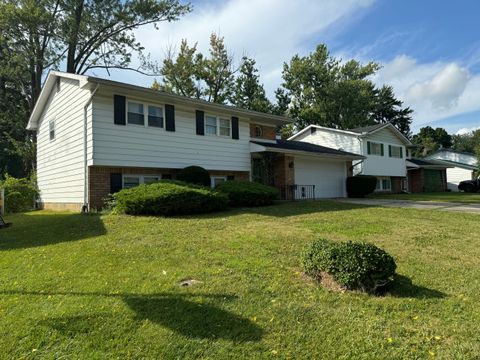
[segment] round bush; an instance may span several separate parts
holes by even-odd
[[[216,189],[224,193],[228,194],[229,202],[229,206],[260,206],[272,204],[278,197],[279,193],[277,189],[273,187],[254,182],[240,181],[227,181],[218,185]]]
[[[396,269],[396,265],[394,259],[388,253],[372,244],[361,242],[332,242],[322,239],[315,241],[304,250],[302,257],[302,262],[306,273],[316,278],[320,278],[323,272],[333,276],[336,282],[350,290],[360,290],[370,292],[375,291],[378,287],[383,286],[388,283],[392,279]]]
[[[376,187],[377,182],[377,178],[373,176],[361,175],[350,177],[347,178],[347,193],[349,197],[359,197],[361,198],[369,194],[373,193]]]
[[[143,184],[139,186],[129,189],[124,189],[113,195],[116,203],[115,208],[116,212],[134,215],[175,215],[204,213],[223,210],[228,206],[228,198],[225,194],[203,187],[189,184],[177,181],[161,181],[157,183],[147,185]]]
[[[15,178],[7,175],[4,181],[0,181],[0,188],[4,188],[5,192],[5,206],[6,212],[13,213],[27,211],[33,209],[35,200],[38,195],[38,191],[34,180],[23,178]]]
[[[210,176],[207,170],[199,166],[190,166],[183,169],[178,173],[177,178],[180,181],[203,186],[209,187],[211,184]]]

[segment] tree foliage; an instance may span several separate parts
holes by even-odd
[[[298,129],[313,124],[342,129],[372,125],[378,123],[390,122],[407,136],[410,134],[410,127],[412,110],[408,108],[402,108],[403,103],[394,96],[392,88],[385,86],[378,89],[370,78],[377,72],[380,66],[374,62],[370,62],[364,65],[355,60],[343,62],[331,56],[325,45],[319,45],[313,53],[303,57],[295,55],[290,62],[284,64],[283,73],[283,86],[291,99],[289,113],[293,118]]]
[[[420,129],[419,133],[414,135],[412,138],[412,142],[416,145],[416,149],[412,152],[414,156],[424,157],[441,148],[448,148],[452,147],[452,137],[447,133],[445,129],[439,128],[434,129],[429,126]]]

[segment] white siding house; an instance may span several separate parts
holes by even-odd
[[[449,166],[447,169],[447,187],[452,191],[459,191],[458,186],[461,181],[473,179],[475,171],[478,167],[477,160],[474,154],[461,152],[450,149],[441,149],[426,157],[426,159],[437,161]]]
[[[369,175],[376,176],[378,180],[377,187],[377,191],[399,191],[405,188],[407,148],[413,144],[391,124],[387,123],[361,128],[346,130],[333,129],[315,125],[311,125],[289,138],[289,140],[301,141],[334,148],[363,155],[366,159],[353,162],[353,174]]]
[[[209,170],[213,187],[219,182],[233,179],[242,180],[258,179],[282,190],[285,198],[291,187],[295,188],[295,174],[304,183],[299,193],[303,197],[307,188],[316,186],[313,197],[331,197],[344,196],[346,169],[353,160],[363,159],[360,155],[319,146],[304,147],[301,143],[276,140],[276,127],[291,121],[283,117],[192,99],[169,93],[93,77],[54,72],[50,72],[29,121],[28,129],[37,132],[38,140],[37,163],[41,205],[46,208],[83,210],[102,206],[104,197],[123,188],[165,179],[174,179],[180,170],[193,164]],[[253,166],[254,161],[266,157],[272,162],[273,172],[268,179],[259,177],[252,169],[261,170]],[[317,170],[303,172],[295,171],[295,161],[300,169],[310,166]],[[335,176],[324,177],[331,172],[335,167]],[[254,145],[253,141],[261,141],[263,145]],[[300,157],[307,157],[308,161],[302,161]]]

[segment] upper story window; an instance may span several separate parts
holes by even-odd
[[[231,120],[227,118],[223,118],[209,115],[205,115],[205,133],[208,135],[213,135],[231,137]]]
[[[50,140],[54,140],[55,138],[55,120],[53,120],[49,122],[49,138]]]
[[[374,142],[368,141],[367,144],[367,153],[370,155],[374,155],[383,156],[384,154],[384,145],[381,143]]]
[[[146,124],[145,123],[144,118],[144,105],[141,103],[133,102],[129,101],[128,103],[127,120],[129,124],[142,125]]]
[[[259,138],[263,136],[263,127],[259,125],[256,125],[255,127],[255,131],[254,133],[255,137]]]
[[[156,106],[150,105],[148,107],[148,126],[163,128],[164,119],[163,118],[163,109],[164,108]]]
[[[395,158],[403,158],[403,150],[401,146],[399,146],[389,145],[389,156]]]

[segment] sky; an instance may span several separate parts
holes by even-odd
[[[282,84],[281,73],[284,62],[288,62],[294,54],[307,55],[319,44],[325,43],[333,56],[346,60],[353,58],[363,62],[375,61],[383,66],[372,79],[380,86],[384,84],[393,86],[396,95],[414,110],[412,128],[415,133],[423,126],[443,127],[450,133],[463,133],[480,127],[480,20],[480,0],[313,0],[202,0],[192,1],[193,11],[176,22],[160,24],[157,30],[150,26],[137,29],[135,34],[152,58],[161,62],[169,48],[177,48],[184,37],[191,44],[197,43],[200,51],[207,53],[210,33],[215,32],[224,37],[226,46],[238,61],[244,54],[256,59],[262,81],[269,96],[273,98],[273,91]],[[111,79],[147,86],[153,82],[153,78],[133,73],[115,71]],[[97,71],[98,76],[107,76]]]

